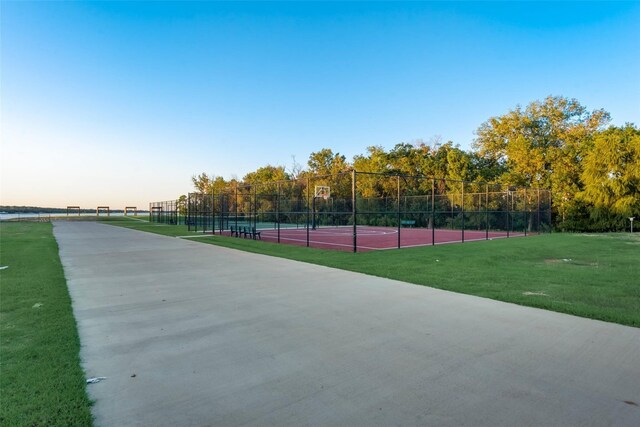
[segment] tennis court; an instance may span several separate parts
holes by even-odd
[[[460,181],[420,176],[374,173],[353,170],[332,175],[315,176],[271,182],[235,183],[224,188],[212,189],[210,193],[190,193],[180,209],[178,203],[160,202],[150,204],[150,222],[180,224],[181,214],[188,231],[256,238],[267,241],[311,247],[355,252],[420,246],[541,234],[551,230],[551,192],[547,189],[523,187],[494,183]]]
[[[460,230],[413,228],[404,228],[373,226],[356,226],[354,239],[354,226],[315,227],[315,229],[304,227],[285,227],[275,228],[263,223],[258,225],[257,229],[260,233],[260,238],[265,241],[317,248],[350,251],[367,251],[424,246],[436,244],[454,243],[511,237],[524,236],[525,233],[479,230]],[[229,231],[224,231],[223,235],[231,235]]]

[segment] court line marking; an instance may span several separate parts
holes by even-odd
[[[310,245],[312,243],[320,245],[331,246],[337,246],[353,248],[352,244],[335,243],[325,242],[321,241],[309,240]],[[308,241],[305,239],[297,239],[280,236],[280,240],[286,240],[288,241],[305,243]],[[377,248],[360,245],[357,245],[357,248],[367,249],[371,250],[375,250],[386,249],[384,248]],[[268,236],[271,238],[273,236]],[[323,248],[318,248],[321,249]]]
[[[144,220],[139,218],[137,218],[127,216],[123,216],[126,218],[139,221],[144,222],[149,222],[148,220]]]
[[[384,247],[373,247],[357,244],[357,249],[380,250],[389,250],[398,249],[397,245]],[[309,240],[310,245],[312,243],[328,246],[339,246],[353,248],[352,244],[333,243]],[[430,242],[411,245],[402,245],[399,249],[409,248],[429,246],[433,246],[434,245]],[[442,245],[456,243],[463,243],[463,240],[449,240],[451,241],[436,242],[435,245]],[[298,239],[283,237],[281,236],[280,240],[284,240],[296,242],[306,243],[306,239]],[[486,238],[478,238],[474,239],[465,239],[464,242],[483,241],[487,240]],[[507,238],[507,236],[491,237],[488,240]],[[524,233],[519,235],[513,235],[510,237],[524,237]]]
[[[333,246],[353,248],[353,243],[342,243],[321,241],[309,239],[309,244],[313,244],[331,247]],[[464,239],[464,242],[481,241],[496,239],[507,238],[507,235],[491,236],[487,239],[482,231],[483,237],[474,238],[470,237]],[[377,247],[366,246],[358,243],[356,248],[370,250],[385,250],[398,249],[397,245]],[[303,243],[307,242],[307,238],[296,238],[293,236],[280,235],[280,240]],[[262,231],[268,239],[273,239],[277,241],[277,230],[267,229],[262,229]],[[196,234],[197,235],[174,236],[177,238],[187,239],[209,237],[215,236],[215,234]],[[409,245],[401,245],[400,249],[427,246],[434,246],[430,240],[429,242]],[[349,233],[317,233],[318,230],[308,230],[316,234],[320,234],[327,237],[336,236],[349,236]],[[385,235],[397,234],[397,229],[393,232],[361,235],[362,231],[358,233],[358,236],[365,237],[375,237]],[[281,232],[286,230],[290,233],[299,234],[306,234],[306,229],[280,229]],[[463,243],[462,239],[450,240],[435,243],[435,245],[440,245],[454,243]],[[522,237],[525,233],[511,233],[510,237]],[[440,233],[444,231],[450,233],[460,233],[460,230],[440,230]],[[477,234],[481,232],[470,232]],[[431,229],[425,229],[427,232]],[[469,230],[464,233],[469,233]]]

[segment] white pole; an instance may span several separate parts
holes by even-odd
[[[633,222],[635,218],[636,217],[629,217],[629,219],[631,224],[630,228],[632,234],[633,232]]]

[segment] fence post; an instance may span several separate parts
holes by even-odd
[[[357,251],[357,219],[356,196],[356,171],[354,168],[352,171],[352,205],[353,227],[353,252],[356,253]]]
[[[538,234],[541,234],[540,219],[540,189],[538,186],[537,191],[537,228]]]
[[[462,220],[462,230],[461,235],[462,243],[464,243],[465,235],[464,230],[465,232],[465,213],[464,206],[465,208],[464,199],[464,191],[465,181],[462,181],[461,186],[461,200]]]
[[[212,215],[212,234],[215,235],[215,189],[212,184],[212,187],[211,209]]]
[[[224,229],[224,218],[226,210],[225,207],[225,198],[223,190],[218,196],[219,203],[220,207],[219,222],[218,221],[220,235],[222,235],[222,233]]]
[[[553,210],[554,200],[553,192],[551,190],[547,190],[549,191],[548,216],[547,214],[549,224],[551,228],[551,233],[553,230],[553,224],[552,222],[553,218],[552,214]],[[565,229],[564,216],[564,211],[561,216],[562,222],[562,231],[566,230]]]
[[[238,184],[236,180],[235,187],[235,200],[234,205],[235,221],[234,219],[236,234],[238,231]]]
[[[194,217],[193,197],[192,193],[189,193],[188,200],[188,210],[189,214],[190,226],[189,230],[192,231],[195,224]]]
[[[253,210],[254,211],[253,213],[254,217],[253,228],[257,229],[257,185],[255,184],[253,184],[254,191]]]
[[[435,179],[432,179],[432,201],[431,205],[432,227],[432,246],[435,245],[435,225],[436,227],[435,220]]]
[[[510,195],[511,191],[509,186],[507,186],[507,234],[507,238],[511,237],[510,236],[511,221],[511,208]]]
[[[400,196],[401,198],[400,191],[400,175],[397,175],[397,223],[398,227],[397,246],[399,249],[401,246],[401,213]]]
[[[486,183],[485,206],[485,212],[486,232],[486,240],[490,239],[489,238],[489,208],[488,204],[489,198],[489,185],[490,184]]]
[[[527,200],[527,194],[526,187],[524,187],[524,202],[525,228],[524,233],[525,237],[527,236],[528,226],[529,228],[528,220],[529,222],[529,217],[527,207],[528,209]]]
[[[208,195],[204,191],[201,195],[201,205],[203,221],[203,226],[202,233],[206,235],[206,229],[208,224],[209,216],[207,209],[206,211],[206,206]]]
[[[200,213],[198,207],[199,207],[198,203],[199,199],[194,192],[194,198],[195,202],[192,201],[192,203],[196,203],[195,204],[196,209],[194,209],[194,232],[197,232],[198,230],[199,214]],[[196,193],[199,194],[201,193]]]
[[[309,200],[310,196],[310,179],[311,178],[307,177],[307,198],[306,203],[307,207],[306,224],[306,246],[309,247],[310,233],[309,226],[310,214],[309,216],[310,206]]]

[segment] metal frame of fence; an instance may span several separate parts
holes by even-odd
[[[180,204],[178,200],[168,200],[170,201],[152,202],[149,205],[149,222],[156,223],[160,223],[173,225],[184,224],[183,216],[179,212]]]
[[[280,242],[280,230],[284,228],[306,228],[306,245],[311,247],[309,233],[317,227],[353,227],[353,251],[358,252],[358,226],[379,226],[397,228],[398,248],[402,247],[401,238],[404,226],[432,230],[431,244],[435,244],[436,229],[460,230],[460,241],[465,242],[465,231],[484,231],[487,240],[490,232],[505,232],[507,238],[514,233],[527,235],[551,231],[551,193],[547,189],[513,186],[501,184],[450,180],[421,176],[360,172],[354,170],[334,175],[310,176],[294,180],[234,185],[216,193],[190,193],[187,201],[185,222],[190,231],[223,234],[242,226],[277,230],[277,241]],[[315,197],[313,189],[316,185],[331,186],[331,195],[328,199]]]

